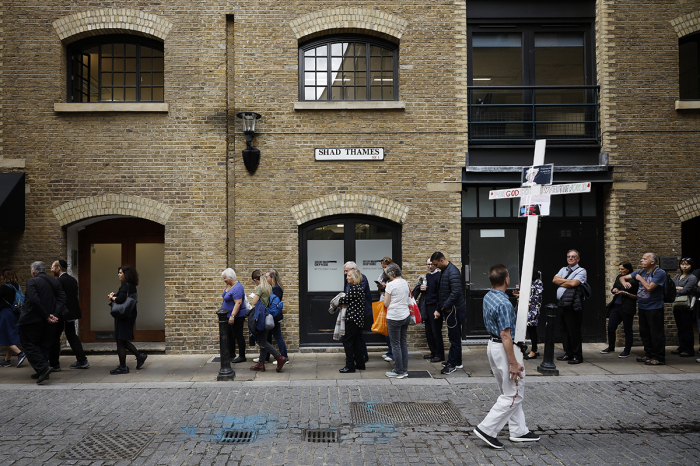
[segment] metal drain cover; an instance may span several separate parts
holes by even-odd
[[[433,378],[429,371],[408,371],[408,377],[409,379],[414,378]]]
[[[60,459],[67,460],[134,460],[154,438],[158,434],[155,432],[129,432],[116,432],[92,433],[83,438],[79,443],[65,451],[60,457]]]
[[[244,430],[233,430],[231,431],[224,431],[220,439],[220,443],[251,443],[255,440],[256,436],[256,431]]]
[[[340,437],[340,433],[338,429],[305,429],[303,432],[303,441],[315,443],[339,443]]]
[[[350,402],[352,423],[357,424],[372,424],[417,425],[437,425],[441,424],[462,425],[467,421],[451,402],[407,402],[385,403],[361,402]]]

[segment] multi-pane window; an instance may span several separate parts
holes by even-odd
[[[680,99],[687,100],[695,100],[700,99],[700,34],[694,34],[689,36],[684,37],[679,40],[679,73]]]
[[[162,102],[164,98],[164,66],[163,43],[133,36],[121,35],[86,39],[75,44],[68,50],[69,88],[69,102]]]
[[[351,37],[337,37],[313,42],[300,47],[299,55],[300,65],[300,99],[306,101],[343,101],[366,100],[398,100],[398,50],[394,44],[374,39]]]

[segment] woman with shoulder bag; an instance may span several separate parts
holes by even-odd
[[[408,366],[407,330],[410,322],[409,295],[410,291],[408,283],[401,276],[401,269],[397,264],[393,263],[386,267],[385,272],[390,281],[386,284],[384,303],[387,308],[387,323],[394,359],[394,371],[386,372],[386,376],[390,378],[403,378],[408,377]]]
[[[345,333],[342,340],[346,357],[346,362],[344,367],[339,370],[340,373],[353,373],[357,370],[365,370],[364,348],[360,339],[361,332],[364,326],[365,294],[362,285],[362,273],[355,268],[348,271],[347,276],[347,281],[350,286],[344,297],[340,298],[340,304],[348,307],[345,322]]]
[[[275,326],[268,334],[268,343],[272,344],[272,338],[274,338],[279,349],[280,354],[285,357],[286,365],[289,361],[286,344],[282,336],[281,327],[281,321],[283,317],[281,308],[275,316],[274,315]],[[280,306],[282,306],[283,296],[283,291],[278,272],[274,269],[270,269],[265,274],[265,278],[272,288],[272,294],[278,297],[280,302]],[[274,360],[272,364],[276,365],[278,361]],[[265,361],[267,361],[267,354],[265,354]]]
[[[119,366],[109,372],[113,375],[124,374],[129,374],[129,369],[126,365],[126,351],[129,350],[136,358],[137,364],[135,369],[141,369],[147,358],[147,354],[139,352],[130,340],[134,340],[134,335],[133,331],[137,315],[137,308],[135,305],[129,318],[115,318],[115,331],[114,335],[117,345],[117,350],[119,361]],[[117,293],[111,292],[108,296],[109,300],[117,304],[123,304],[129,296],[137,293],[138,277],[137,271],[129,265],[124,265],[118,268],[118,277],[120,281],[120,286]]]
[[[245,296],[245,292],[242,284],[237,279],[235,271],[231,268],[227,268],[222,272],[221,276],[223,280],[227,285],[222,294],[222,303],[221,308],[227,310],[229,346],[230,356],[232,358],[231,363],[239,363],[247,361],[245,354],[246,348],[245,339],[243,335],[244,322],[246,317],[247,310],[243,303]],[[236,344],[238,344],[238,354],[236,357]]]
[[[625,340],[625,347],[622,353],[617,357],[622,358],[629,358],[633,340],[633,322],[636,311],[636,303],[639,284],[637,280],[627,281],[632,286],[629,288],[625,288],[620,281],[620,277],[630,274],[634,271],[632,264],[628,261],[624,261],[619,264],[619,273],[616,278],[611,293],[615,296],[607,306],[609,311],[608,330],[608,347],[600,352],[602,354],[608,354],[614,352],[616,339],[616,332],[619,325],[622,322],[624,326]]]
[[[268,335],[271,330],[267,330],[262,326],[263,330],[258,330],[253,326],[255,330],[255,337],[260,347],[260,354],[257,363],[249,369],[256,371],[265,371],[265,359],[268,353],[272,355],[277,362],[276,372],[280,372],[286,361],[284,357],[268,342]],[[255,308],[259,301],[265,308],[269,308],[270,298],[272,294],[272,288],[268,281],[263,278],[260,273],[256,278],[254,271],[253,280],[258,284],[251,297],[250,304]],[[266,317],[263,314],[262,318]],[[249,329],[251,327],[249,322]]]
[[[695,262],[690,258],[686,257],[681,259],[679,263],[681,274],[676,275],[673,279],[677,292],[675,301],[673,304],[673,313],[678,333],[679,345],[677,349],[670,352],[681,357],[692,357],[694,354],[694,337],[692,324],[693,314],[693,310],[690,305],[698,280],[696,276],[691,272]]]

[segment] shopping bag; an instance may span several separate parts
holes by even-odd
[[[409,287],[409,300],[410,320],[410,324],[417,324],[422,322],[421,316],[420,314],[420,310],[415,299],[412,294],[412,293]]]
[[[383,302],[379,302],[373,303],[374,321],[371,329],[373,333],[378,333],[383,335],[388,336],[388,329],[386,319],[386,308]]]

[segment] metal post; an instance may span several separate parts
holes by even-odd
[[[228,316],[227,318],[228,311],[224,309],[220,309],[217,313],[219,326],[220,342],[220,359],[221,367],[217,377],[217,381],[232,381],[235,377],[235,371],[231,368],[229,347],[228,328]]]
[[[554,327],[557,317],[559,307],[555,304],[548,304],[545,306],[546,310],[546,327],[545,346],[543,360],[541,364],[537,366],[536,370],[543,375],[553,375],[558,376],[559,372],[554,363]]]

